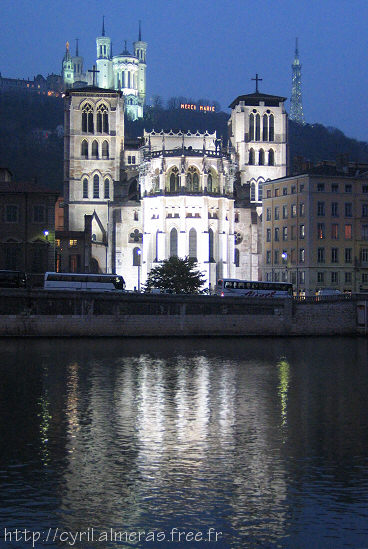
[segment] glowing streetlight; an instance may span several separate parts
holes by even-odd
[[[141,256],[142,252],[141,249],[139,249],[137,250],[138,260],[138,266],[137,264],[138,270],[138,292],[140,292],[140,274],[141,260]]]

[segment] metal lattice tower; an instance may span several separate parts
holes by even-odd
[[[301,124],[305,124],[303,110],[302,102],[301,83],[301,69],[302,65],[300,64],[298,48],[298,38],[296,38],[296,43],[295,56],[294,60],[292,64],[292,88],[290,108],[290,113],[289,118],[292,120]]]

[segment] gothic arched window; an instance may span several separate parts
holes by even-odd
[[[250,141],[254,140],[254,115],[252,112],[249,116],[249,139]]]
[[[92,157],[94,158],[98,158],[98,143],[95,139],[92,144]]]
[[[264,165],[265,158],[264,154],[264,150],[262,149],[260,149],[259,152],[259,165]]]
[[[133,266],[140,266],[141,264],[141,252],[140,248],[136,247],[133,250]]]
[[[189,257],[194,259],[197,260],[197,233],[196,231],[193,227],[189,232]]]
[[[250,199],[251,201],[255,201],[255,184],[256,183],[252,182],[250,188]]]
[[[170,233],[170,251],[169,255],[170,257],[174,257],[178,255],[178,234],[176,229],[174,228],[173,228]]]
[[[110,198],[110,182],[108,178],[107,177],[104,181],[104,198],[106,199]]]
[[[209,173],[207,179],[207,190],[210,194],[212,191],[212,177],[211,173]]]
[[[87,159],[88,157],[88,142],[85,140],[83,140],[81,144],[81,156]]]
[[[173,167],[169,177],[169,189],[168,187],[169,192],[175,192],[179,190],[179,174],[178,169],[177,167]]]
[[[268,141],[268,118],[267,114],[264,114],[263,117],[263,141]]]
[[[239,267],[240,263],[240,253],[238,248],[235,248],[234,251],[234,261],[235,267]]]
[[[259,181],[258,184],[258,201],[261,202],[263,197],[263,181]]]
[[[107,141],[104,141],[102,145],[102,157],[106,159],[110,158],[109,157],[109,145]]]
[[[197,169],[192,166],[188,168],[188,171],[186,175],[186,186],[188,191],[193,192],[198,192],[199,190],[199,175]]]
[[[255,119],[256,118],[255,138],[256,141],[260,141],[260,116],[257,112]]]
[[[88,180],[89,179],[85,178],[83,180],[83,198],[88,198]]]
[[[269,117],[269,141],[274,141],[274,116],[272,113]]]
[[[108,114],[108,110],[105,104],[100,104],[97,110],[97,132],[102,133],[108,133],[109,131]]]
[[[254,165],[255,163],[255,156],[254,149],[251,148],[249,151],[249,159],[248,164],[250,165]]]
[[[99,198],[99,176],[96,174],[93,179],[93,198]]]
[[[272,166],[276,165],[275,164],[274,150],[270,148],[268,155],[268,165]]]
[[[214,234],[212,229],[209,229],[209,262],[213,262],[215,261],[214,256]]]
[[[93,116],[93,109],[91,105],[87,103],[88,104],[85,104],[82,110],[82,132],[89,133],[94,133]]]

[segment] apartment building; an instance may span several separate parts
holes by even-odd
[[[293,282],[295,294],[313,295],[319,290],[325,288],[334,288],[344,292],[368,291],[368,166],[348,165],[343,168],[337,168],[335,163],[325,163],[301,174],[266,182],[264,188],[262,224],[263,228],[263,262],[262,275],[264,280]]]

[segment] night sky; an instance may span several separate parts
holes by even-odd
[[[264,79],[260,84],[260,91],[290,98],[291,92],[291,64],[293,59],[296,37],[298,37],[302,71],[302,87],[304,112],[307,123],[317,122],[340,129],[349,136],[368,142],[367,108],[368,70],[368,36],[366,26],[368,18],[368,0],[362,0],[143,0],[139,1],[113,0],[1,0],[1,30],[0,71],[3,76],[32,78],[37,74],[60,73],[65,44],[68,39],[74,55],[76,37],[80,38],[80,54],[84,56],[85,68],[90,68],[96,58],[95,38],[101,33],[102,14],[106,16],[106,34],[112,38],[114,55],[123,51],[125,38],[131,51],[131,43],[138,38],[138,20],[142,19],[142,39],[148,42],[147,103],[155,93],[165,98],[181,95],[195,99],[206,98],[218,101],[224,110],[236,96],[254,91],[254,84],[250,79],[257,73]]]

